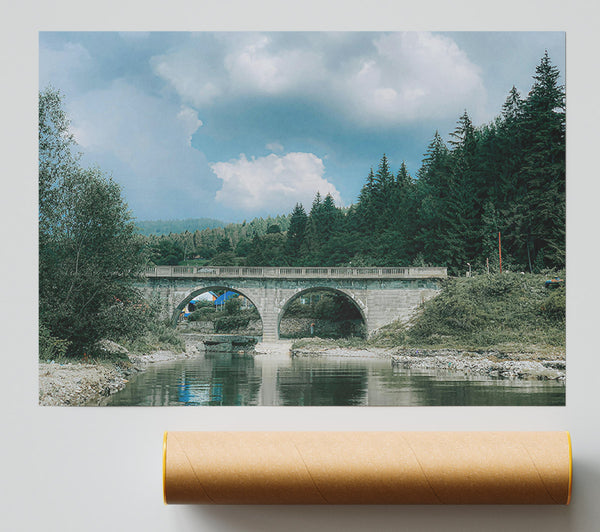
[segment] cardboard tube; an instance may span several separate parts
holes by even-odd
[[[572,472],[571,446],[569,432],[169,432],[164,435],[163,480],[165,503],[214,504],[569,504]]]

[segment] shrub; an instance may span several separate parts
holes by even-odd
[[[241,305],[241,301],[239,298],[235,297],[227,300],[224,305],[226,314],[231,315],[233,315],[239,313]]]
[[[210,308],[214,309],[214,302],[212,301],[202,300],[198,300],[193,304],[195,308],[194,310],[199,310],[205,308]]]
[[[566,320],[566,296],[564,288],[555,289],[554,292],[545,299],[540,307],[543,316],[550,320],[560,322]]]
[[[170,326],[166,325],[161,325],[156,329],[155,333],[157,337],[160,344],[167,345],[182,349],[185,349],[185,343],[177,331]]]
[[[167,349],[177,351],[181,351],[185,350],[185,342],[175,329],[167,322],[154,322],[151,328],[148,329],[144,335],[129,342],[124,342],[124,346],[131,352],[142,353],[147,353],[159,349]]]
[[[188,318],[189,321],[202,321],[211,320],[215,318],[216,312],[214,306],[210,307],[207,307],[196,310],[189,315]]]
[[[322,296],[320,300],[314,305],[314,316],[319,319],[332,319],[337,309],[336,308],[335,300],[331,297],[327,296]]]
[[[52,336],[48,328],[41,324],[39,326],[39,358],[41,361],[61,359],[65,357],[70,343],[69,341]]]
[[[465,346],[475,348],[513,344],[522,346],[539,345],[564,345],[565,298],[563,289],[557,289],[551,293],[543,287],[547,276],[534,274],[505,273],[447,280],[440,295],[425,303],[422,310],[413,320],[413,326],[407,330],[406,343],[410,345],[424,344],[428,345]]]
[[[215,332],[228,332],[238,328],[242,328],[247,326],[249,324],[250,318],[246,316],[232,315],[224,315],[226,316],[218,317],[215,321]]]

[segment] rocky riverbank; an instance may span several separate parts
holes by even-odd
[[[390,350],[385,348],[370,347],[360,348],[307,346],[306,347],[296,348],[292,347],[290,352],[293,357],[319,357],[324,356],[331,357],[354,358],[389,358],[393,355]]]
[[[97,404],[104,398],[122,389],[133,375],[144,370],[151,364],[164,362],[197,356],[200,352],[195,341],[186,339],[186,350],[182,352],[177,352],[161,350],[145,354],[136,354],[127,352],[123,347],[111,342],[105,342],[106,348],[119,354],[119,358],[115,361],[106,360],[75,363],[39,362],[39,404],[43,406],[80,406]]]
[[[478,353],[455,350],[427,350],[407,349],[391,355],[392,364],[398,366],[406,368],[437,369],[443,369],[463,372],[469,374],[478,374],[506,378],[515,378],[527,380],[564,380],[566,372],[566,363],[564,355],[542,356],[536,353],[505,353],[497,351],[493,351]]]
[[[293,357],[322,357],[389,358],[392,365],[410,369],[440,369],[464,372],[468,374],[479,374],[497,377],[539,380],[564,380],[566,371],[565,354],[559,350],[555,352],[517,351],[484,350],[475,352],[466,350],[452,349],[387,348],[364,346],[335,346],[329,341],[320,342],[316,341],[292,346],[291,353]]]

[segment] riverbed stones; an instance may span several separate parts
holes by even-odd
[[[200,353],[197,348],[181,353],[176,353],[169,351],[158,351],[145,355],[128,354],[128,361],[93,363],[61,363],[51,362],[39,363],[39,404],[43,406],[79,406],[99,404],[103,398],[113,394],[125,387],[130,377],[136,373],[142,371],[150,364],[196,356]]]
[[[449,369],[466,373],[481,374],[504,378],[514,378],[536,380],[563,380],[565,376],[565,370],[566,366],[564,360],[514,360],[509,353],[499,357],[498,352],[482,353],[461,352],[457,350],[421,351],[406,350],[392,356],[392,364],[398,366],[406,368],[437,369]],[[519,358],[523,355],[515,355],[515,358]]]

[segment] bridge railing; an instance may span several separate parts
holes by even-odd
[[[210,278],[324,278],[328,279],[345,278],[383,278],[396,279],[443,278],[447,277],[447,268],[443,267],[268,267],[202,266],[154,266],[146,268],[145,277],[168,277],[176,278],[187,277]]]

